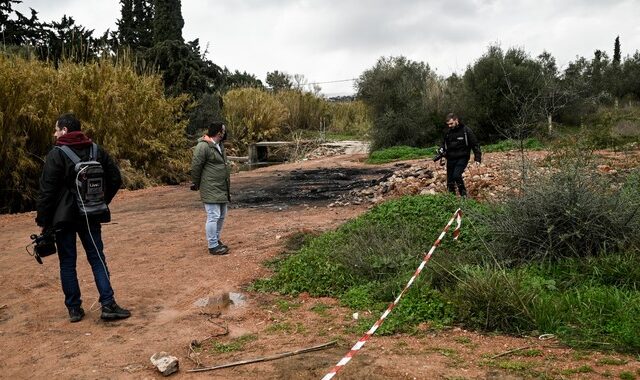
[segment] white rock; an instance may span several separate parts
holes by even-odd
[[[179,367],[179,362],[177,357],[172,356],[165,352],[159,352],[150,357],[150,361],[164,376],[168,376],[175,372],[177,372]]]

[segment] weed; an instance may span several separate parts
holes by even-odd
[[[310,310],[314,312],[323,317],[328,317],[330,313],[326,312],[332,307],[330,305],[322,304],[323,303],[318,303],[311,307]]]
[[[581,373],[592,373],[594,372],[593,368],[587,365],[583,365],[581,366],[573,369],[569,369],[561,371],[561,374],[566,375],[576,374]]]
[[[257,335],[253,334],[246,334],[234,339],[230,343],[212,342],[211,350],[218,353],[225,353],[239,351],[245,350],[244,349],[245,344],[258,339]]]
[[[516,150],[520,149],[520,142],[516,140],[504,140],[497,143],[483,146],[482,149],[483,152],[503,152],[512,150]],[[540,150],[545,148],[544,144],[538,140],[534,138],[529,138],[523,141],[523,146],[525,150]]]
[[[466,337],[455,337],[454,340],[455,341],[462,344],[468,345],[468,344],[472,343],[472,340],[470,338]]]
[[[277,300],[276,305],[279,311],[284,312],[301,307],[302,305],[301,303],[288,301],[286,300]]]
[[[538,349],[526,349],[528,350],[523,350],[518,352],[518,355],[528,357],[538,357],[543,356],[543,354],[542,350]]]
[[[279,333],[277,332],[291,333],[293,330],[293,326],[288,322],[277,322],[272,324],[265,329],[266,332],[271,333]]]
[[[531,368],[534,364],[533,363],[511,360],[500,360],[502,361],[498,361],[496,366],[499,368],[512,371],[523,371]]]
[[[597,364],[600,365],[624,365],[628,363],[628,360],[624,359],[617,358],[611,357],[607,357],[597,360]]]
[[[619,373],[619,378],[623,380],[634,380],[636,379],[636,375],[629,371],[623,371]]]

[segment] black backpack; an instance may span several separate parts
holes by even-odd
[[[64,145],[59,147],[74,164],[75,175],[75,187],[70,190],[75,196],[77,204],[81,213],[87,216],[99,215],[109,210],[105,200],[105,190],[104,171],[102,166],[97,160],[98,146],[93,142],[90,152],[89,159],[84,161],[70,148]]]

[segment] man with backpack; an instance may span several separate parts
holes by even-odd
[[[102,320],[112,320],[130,317],[130,312],[118,306],[115,300],[105,259],[101,234],[101,223],[110,222],[110,212],[107,206],[120,188],[122,181],[118,167],[108,154],[81,131],[81,122],[72,114],[64,114],[57,119],[54,132],[55,146],[47,155],[40,181],[40,191],[37,200],[37,210],[36,223],[46,231],[54,228],[56,245],[60,264],[60,275],[65,301],[71,322],[79,322],[85,315],[82,305],[81,294],[76,269],[77,250],[76,245],[76,234],[80,239],[90,264],[99,294],[99,301],[102,307],[101,316]]]
[[[473,149],[475,162],[478,166],[481,162],[481,153],[479,144],[473,132],[460,121],[457,115],[450,113],[445,118],[448,129],[446,133],[442,144],[440,148],[440,152],[447,160],[446,166],[447,170],[447,190],[455,195],[457,186],[460,197],[466,197],[467,193],[463,179],[463,173],[470,159],[470,153]]]

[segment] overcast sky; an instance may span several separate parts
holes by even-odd
[[[611,58],[615,36],[620,36],[623,58],[640,49],[640,0],[409,0],[403,1],[357,0],[182,0],[182,12],[185,23],[183,34],[185,40],[199,39],[203,47],[208,44],[208,58],[218,65],[251,73],[264,82],[267,72],[278,70],[293,74],[303,74],[309,82],[325,82],[356,78],[364,71],[372,67],[381,56],[404,56],[412,60],[425,62],[439,74],[461,73],[485,52],[489,45],[498,44],[504,48],[520,47],[535,57],[545,49],[555,57],[560,68],[579,56],[591,58],[595,49],[605,50]],[[119,0],[24,0],[16,9],[25,10],[31,7],[39,12],[39,18],[45,21],[58,20],[65,14],[73,16],[77,23],[95,30],[96,37],[107,29],[116,30],[115,22],[120,16]],[[354,93],[352,81],[319,84],[327,97]]]

